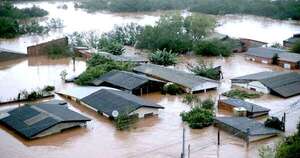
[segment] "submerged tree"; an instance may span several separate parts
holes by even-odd
[[[279,57],[277,53],[273,55],[272,60],[272,64],[274,65],[278,65],[278,61]]]
[[[177,55],[171,51],[166,51],[165,49],[163,50],[158,50],[150,54],[149,59],[152,63],[160,65],[168,66],[171,65],[175,65],[177,61]]]

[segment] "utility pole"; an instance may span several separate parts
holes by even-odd
[[[181,158],[185,158],[185,129],[183,126],[183,131],[182,144],[182,149]]]
[[[220,144],[220,129],[218,129],[218,130],[217,143],[219,147]]]
[[[190,158],[190,143],[188,146],[188,158]]]

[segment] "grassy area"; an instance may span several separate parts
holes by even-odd
[[[258,93],[245,91],[245,90],[234,89],[232,90],[231,90],[222,94],[223,95],[227,97],[241,99],[249,99],[258,98],[262,95]]]

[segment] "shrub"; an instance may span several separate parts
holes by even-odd
[[[212,110],[214,109],[214,104],[215,104],[213,100],[209,98],[210,99],[206,99],[202,102],[201,103],[201,107],[205,109]]]
[[[58,18],[56,19],[52,18],[47,22],[45,23],[47,23],[47,27],[52,29],[56,29],[63,28],[64,27],[63,20]]]
[[[44,87],[42,91],[50,92],[55,90],[55,87],[53,86],[48,85]]]
[[[54,58],[59,58],[69,56],[71,56],[72,52],[71,52],[69,47],[68,45],[58,44],[50,44],[52,45],[48,45],[45,49],[45,50],[47,53],[47,55],[51,58],[56,59]]]
[[[99,50],[110,53],[114,55],[120,55],[124,53],[125,51],[123,44],[122,44],[115,40],[108,38],[110,37],[103,36],[99,39],[98,48]]]
[[[19,34],[19,23],[15,20],[11,18],[1,17],[0,18],[0,37],[3,38],[3,37],[6,38],[10,38],[15,36]]]
[[[212,64],[208,65],[203,62],[199,62],[199,65],[191,67],[190,69],[194,74],[205,77],[215,80],[220,80],[221,76],[221,72],[217,69],[213,68]]]
[[[296,53],[300,53],[300,40],[299,40],[293,45],[291,51],[292,49],[292,52]]]
[[[227,97],[241,99],[250,99],[257,98],[261,96],[259,93],[253,93],[242,90],[234,89],[236,90],[231,90],[222,94],[223,95]]]
[[[115,120],[115,124],[117,129],[120,130],[125,130],[130,129],[131,126],[136,122],[138,118],[137,115],[136,115],[120,114]]]
[[[273,65],[277,65],[278,63],[278,61],[279,57],[277,53],[273,55],[272,59],[272,63]]]
[[[232,48],[230,44],[226,42],[223,42],[219,40],[215,40],[215,39],[213,40],[200,40],[194,43],[193,47],[193,51],[198,55],[207,56],[222,56],[226,57],[230,56],[232,52]]]
[[[188,93],[189,94],[185,94],[183,100],[183,102],[188,104],[192,104],[200,102],[200,99],[197,95]]]
[[[283,131],[284,127],[284,123],[281,121],[276,117],[270,117],[272,118],[268,118],[264,123],[265,126],[268,127],[276,129],[281,130]]]
[[[163,88],[163,93],[167,93],[173,95],[182,94],[183,92],[183,88],[182,90],[181,86],[178,85],[173,83],[168,83],[164,85]]]
[[[164,49],[163,51],[159,50],[156,51],[152,53],[151,54],[149,58],[151,62],[155,64],[167,66],[171,65],[175,65],[177,61],[177,55],[173,53],[171,52],[173,51],[167,51]]]
[[[197,107],[193,107],[189,112],[183,112],[179,115],[182,117],[182,120],[188,123],[189,127],[196,129],[199,129],[210,126],[213,122],[214,118],[213,113],[211,110],[205,109],[199,106],[195,106]]]

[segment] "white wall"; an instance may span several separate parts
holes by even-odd
[[[232,83],[232,85],[242,87],[248,89],[255,89],[255,91],[260,92],[267,94],[271,93],[269,92],[271,91],[260,82],[258,81],[253,81],[249,83]]]
[[[138,114],[139,119],[140,118],[143,118],[145,114],[149,114],[153,113],[153,115],[158,115],[159,110],[155,108],[142,107],[132,112],[130,115],[133,114]]]

